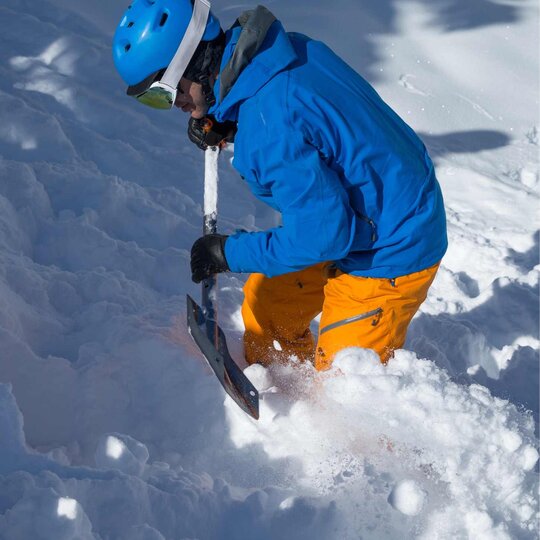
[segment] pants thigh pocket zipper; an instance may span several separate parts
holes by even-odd
[[[373,319],[371,323],[372,326],[376,326],[379,322],[383,312],[383,309],[379,307],[379,308],[360,314],[329,324],[323,328],[319,332],[319,336],[326,332],[345,325],[372,317]]]

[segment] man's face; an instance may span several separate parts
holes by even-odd
[[[190,113],[193,118],[203,118],[208,110],[208,106],[202,90],[202,85],[188,80],[183,77],[180,81],[175,102],[175,106],[183,110],[182,111]]]

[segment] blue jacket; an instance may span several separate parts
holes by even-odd
[[[440,261],[447,249],[446,222],[443,201],[432,163],[423,144],[411,128],[388,106],[365,80],[322,43],[296,33],[286,33],[278,20],[270,28],[260,49],[243,70],[230,90],[210,111],[217,120],[238,120],[233,164],[258,198],[282,213],[282,226],[261,232],[238,232],[227,239],[225,253],[231,272],[260,272],[270,277],[298,270],[323,261],[334,261],[338,268],[353,275],[390,278],[422,270]],[[238,40],[241,27],[229,29],[221,70],[226,65]],[[219,77],[214,92],[219,97]]]

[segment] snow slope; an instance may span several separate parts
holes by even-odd
[[[288,28],[322,38],[374,84],[383,97],[420,133],[435,160],[447,207],[450,248],[426,303],[411,325],[407,347],[385,368],[367,350],[344,350],[330,372],[317,375],[308,366],[250,367],[247,372],[261,392],[261,420],[255,424],[226,398],[188,336],[185,325],[185,294],[198,295],[188,276],[189,248],[201,232],[203,155],[187,141],[183,114],[148,111],[128,99],[111,63],[109,41],[125,1],[5,0],[1,3],[0,141],[0,539],[7,539],[312,539],[493,538],[532,539],[538,536],[538,184],[538,9],[533,1],[456,0],[452,2],[311,1],[266,3]],[[255,201],[229,164],[230,153],[221,162],[220,226],[223,231],[275,225],[278,216]],[[222,323],[236,359],[240,354],[242,275],[221,278]],[[214,1],[216,13],[226,25],[247,5]]]

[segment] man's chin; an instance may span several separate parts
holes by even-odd
[[[191,112],[191,115],[193,118],[200,119],[205,117],[207,113],[208,109],[207,107],[205,108],[206,107],[195,106],[190,109],[189,112]]]

